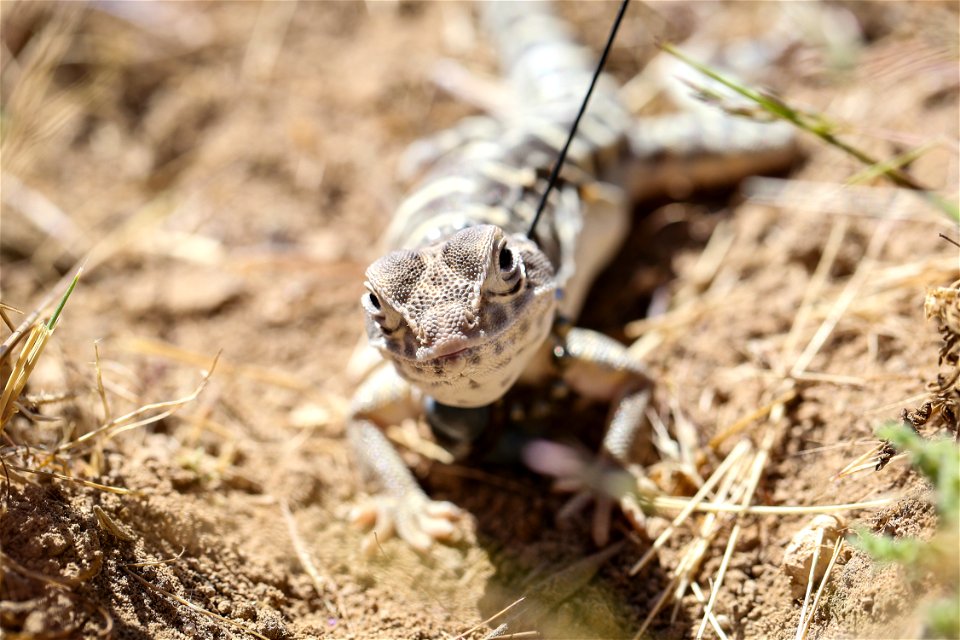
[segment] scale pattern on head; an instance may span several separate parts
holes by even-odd
[[[393,251],[371,265],[367,271],[367,292],[361,300],[367,315],[367,332],[370,343],[391,359],[402,376],[441,403],[457,406],[480,406],[498,399],[513,383],[550,332],[555,304],[554,270],[549,260],[532,241],[520,235],[507,236],[498,226],[483,225],[464,228],[443,241],[415,250]]]

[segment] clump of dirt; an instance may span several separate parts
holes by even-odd
[[[2,303],[30,312],[82,263],[86,269],[20,400],[19,413],[3,426],[0,627],[12,637],[222,638],[411,637],[482,636],[506,618],[480,624],[523,595],[543,595],[553,575],[593,554],[588,513],[558,522],[566,497],[550,493],[550,482],[522,469],[441,465],[404,451],[432,496],[455,501],[474,517],[473,539],[420,556],[395,541],[383,541],[371,559],[360,553],[362,535],[345,522],[360,494],[343,427],[353,385],[345,370],[363,323],[357,305],[365,269],[404,189],[393,177],[406,144],[451,125],[472,110],[430,83],[431,65],[444,56],[492,73],[492,56],[468,6],[455,3],[6,3],[2,4]],[[681,525],[637,575],[631,571],[678,508],[649,517],[644,532],[619,519],[613,536],[627,543],[557,608],[517,618],[510,632],[538,629],[547,637],[631,637],[675,584],[673,572],[698,534],[711,530],[680,599],[650,617],[649,635],[694,638],[710,598],[714,623],[732,637],[785,637],[796,632],[804,602],[783,567],[785,548],[813,515],[785,507],[872,502],[879,506],[843,510],[844,521],[901,537],[931,535],[938,525],[928,485],[899,457],[879,471],[837,474],[877,445],[873,430],[886,420],[934,414],[923,435],[956,423],[956,342],[942,343],[923,306],[956,336],[958,266],[955,222],[928,203],[871,175],[849,191],[832,189],[864,168],[832,147],[802,137],[805,158],[782,181],[755,181],[740,189],[637,204],[634,232],[592,293],[582,323],[639,345],[656,387],[648,457],[667,434],[694,455],[674,466],[651,466],[650,477],[686,498],[739,446],[760,460],[751,505],[785,509],[742,516],[696,514]],[[904,168],[913,179],[956,200],[958,123],[956,2],[935,3],[654,5],[632,7],[609,65],[625,82],[654,55],[653,36],[749,38],[777,28],[807,35],[775,62],[772,85],[790,102],[842,124],[840,135],[879,159],[924,147]],[[852,549],[841,555],[813,617],[808,637],[914,637],[923,630],[922,603],[942,590],[942,575],[909,575]],[[608,408],[567,400],[548,407],[543,423],[559,434],[595,445]],[[602,44],[613,12],[607,2],[561,6],[577,34],[595,50]],[[640,110],[656,113],[666,101],[655,97]],[[927,409],[928,384],[941,374]],[[13,326],[23,319],[3,307]]]

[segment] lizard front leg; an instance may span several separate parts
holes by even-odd
[[[379,485],[383,492],[353,510],[349,518],[356,524],[374,530],[363,543],[364,552],[369,553],[375,549],[376,540],[374,533],[382,540],[389,539],[395,533],[417,551],[423,551],[430,547],[434,540],[456,540],[459,532],[454,522],[464,517],[464,512],[451,503],[430,500],[381,429],[386,426],[417,415],[418,411],[415,394],[409,385],[396,372],[392,366],[384,364],[367,379],[355,393],[347,429],[348,438],[362,467]]]
[[[531,445],[523,457],[535,470],[558,477],[557,488],[579,492],[561,513],[561,517],[580,507],[592,498],[596,503],[591,535],[597,545],[605,545],[609,535],[611,509],[615,501],[635,525],[643,521],[643,515],[636,498],[637,478],[627,470],[631,467],[630,452],[644,419],[644,414],[650,398],[650,384],[642,368],[628,356],[627,347],[602,334],[589,330],[573,328],[557,339],[555,353],[561,368],[563,380],[575,391],[588,398],[611,402],[612,410],[600,451],[593,463],[586,463],[570,449],[557,444],[541,442]]]

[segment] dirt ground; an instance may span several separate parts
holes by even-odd
[[[344,369],[363,326],[358,303],[365,266],[379,255],[378,238],[405,189],[395,176],[405,146],[473,112],[430,82],[438,59],[452,59],[475,71],[491,72],[493,58],[468,5],[449,3],[46,3],[2,2],[2,301],[29,313],[85,264],[83,276],[27,386],[24,409],[3,431],[1,629],[9,638],[435,638],[462,635],[521,596],[542,597],[546,578],[593,553],[587,513],[558,522],[566,497],[525,469],[445,465],[405,451],[430,494],[463,506],[473,517],[470,539],[420,556],[394,540],[384,540],[368,559],[346,514],[365,494],[343,434],[353,384]],[[662,429],[692,457],[673,460],[647,443],[653,478],[673,496],[690,496],[740,442],[762,453],[752,505],[796,507],[888,500],[884,505],[839,512],[845,523],[900,537],[932,535],[937,523],[927,487],[904,458],[838,479],[836,473],[873,447],[875,427],[921,405],[938,373],[939,334],[922,310],[927,290],[960,279],[959,250],[937,235],[957,239],[957,224],[921,198],[868,175],[858,191],[828,194],[864,166],[808,135],[799,136],[804,156],[774,191],[731,190],[637,204],[635,230],[592,296],[582,322],[628,342],[642,335]],[[783,26],[800,39],[770,72],[767,83],[790,102],[842,124],[842,138],[882,159],[925,147],[908,168],[910,177],[956,201],[958,177],[958,3],[654,3],[633,5],[608,67],[622,82],[636,75],[654,52],[653,36],[675,40],[704,32],[722,40],[768,34]],[[816,511],[721,517],[691,578],[708,598],[716,586],[715,621],[730,638],[794,637],[804,596],[783,569],[786,546]],[[650,518],[647,532],[636,531],[618,514],[613,536],[626,544],[564,603],[511,624],[509,633],[537,631],[547,638],[632,638],[669,584],[673,569],[708,517],[701,513],[683,523],[638,575],[629,572],[677,509]],[[960,566],[918,574],[876,563],[847,545],[813,617],[809,638],[921,636],[925,604],[956,583]],[[551,431],[596,446],[606,409],[570,401],[552,410]],[[704,609],[690,589],[651,620],[649,637],[694,638]],[[587,3],[560,7],[584,42],[599,50],[616,5]],[[466,635],[478,639],[500,623],[499,619]]]

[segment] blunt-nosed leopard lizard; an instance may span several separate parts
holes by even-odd
[[[551,170],[594,72],[593,58],[571,39],[565,26],[543,3],[486,2],[480,6],[518,109],[502,117],[477,116],[414,147],[426,176],[399,207],[385,235],[390,252],[369,266],[362,300],[369,342],[384,358],[360,386],[353,399],[347,432],[357,456],[384,492],[353,512],[355,522],[375,527],[381,540],[395,532],[415,549],[426,549],[434,540],[455,538],[461,511],[452,504],[429,499],[381,429],[425,412],[436,433],[461,454],[484,427],[485,410],[516,383],[561,380],[576,392],[614,405],[599,457],[607,466],[628,465],[630,447],[642,419],[651,384],[622,344],[599,333],[569,326],[580,310],[592,281],[617,251],[628,229],[630,200],[678,178],[695,184],[723,182],[755,172],[785,166],[793,157],[791,132],[782,125],[758,123],[701,111],[636,121],[621,101],[613,79],[602,75],[533,237],[526,235]],[[606,537],[612,497],[599,495],[593,534],[598,543]]]

